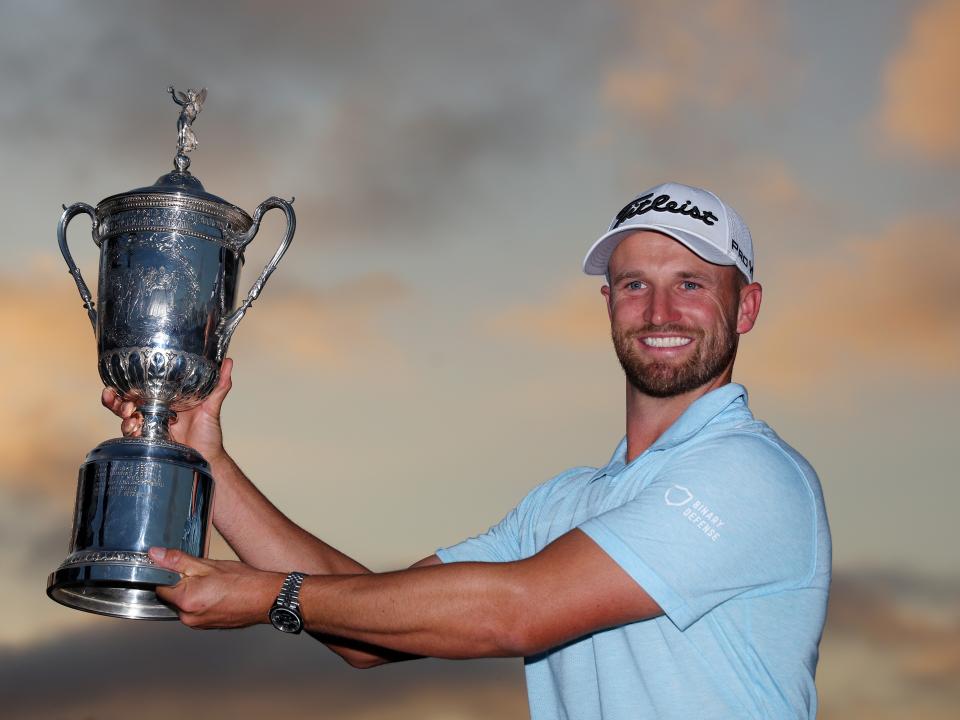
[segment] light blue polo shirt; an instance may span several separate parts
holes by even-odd
[[[625,465],[626,440],[620,443],[606,467],[570,469],[533,490],[502,521],[483,534],[437,552],[442,561],[510,562],[532,556],[558,537],[577,527],[587,534],[659,604],[665,615],[598,632],[524,661],[532,719],[594,720],[778,718],[816,718],[817,700],[814,677],[831,573],[831,540],[819,481],[812,467],[764,423],[753,418],[743,386],[730,383],[699,398],[640,456]],[[570,583],[590,583],[589,578],[569,577]]]

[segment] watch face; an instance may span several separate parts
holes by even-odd
[[[287,608],[279,607],[274,607],[270,613],[270,620],[274,627],[283,632],[290,633],[299,633],[302,628],[302,622],[297,613]]]

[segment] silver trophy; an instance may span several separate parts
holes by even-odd
[[[208,463],[195,450],[170,440],[169,427],[178,412],[198,406],[215,387],[231,337],[287,249],[295,232],[295,215],[291,203],[273,196],[260,204],[252,216],[207,191],[189,171],[188,153],[198,145],[192,127],[206,97],[206,90],[178,92],[171,87],[167,90],[181,109],[178,125],[179,140],[174,171],[160,177],[154,185],[111,196],[93,207],[82,202],[64,208],[58,227],[59,246],[78,288],[97,338],[99,374],[104,384],[135,403],[143,418],[142,437],[109,439],[92,450],[80,468],[72,534],[67,559],[48,577],[47,592],[54,601],[81,610],[124,618],[174,619],[177,613],[158,599],[154,587],[178,583],[179,574],[157,567],[146,554],[150,546],[173,547],[201,557],[207,553],[214,486]],[[284,210],[288,226],[278,249],[238,307],[237,286],[246,246],[255,238],[263,215],[274,207]],[[67,247],[66,230],[71,219],[82,212],[91,217],[93,242],[100,248],[99,283],[96,304]]]

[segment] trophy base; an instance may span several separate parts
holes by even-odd
[[[77,610],[133,620],[177,620],[177,611],[159,599],[154,589],[159,584],[121,587],[114,581],[109,585],[100,586],[90,584],[90,580],[77,581],[71,578],[69,572],[58,570],[47,579],[47,594],[60,604]],[[177,580],[161,584],[172,585]]]
[[[177,611],[157,598],[155,587],[179,583],[179,573],[156,566],[147,553],[151,546],[176,548],[202,558],[206,554],[214,484],[207,463],[192,449],[172,442],[131,438],[108,440],[90,452],[80,469],[74,525],[68,558],[47,578],[47,596],[66,607],[113,617],[133,619],[178,619]]]
[[[174,585],[181,579],[178,573],[145,564],[151,562],[145,553],[100,553],[99,556],[144,556],[140,557],[113,557],[114,563],[105,558],[81,558],[92,553],[76,553],[65,561],[63,566],[48,576],[47,593],[50,598],[65,606],[84,611],[108,616],[133,619],[174,620],[178,618],[177,610],[159,600],[155,592],[157,585]]]

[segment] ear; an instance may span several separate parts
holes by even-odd
[[[601,289],[601,294],[604,296],[608,313],[608,319],[612,320],[612,303],[611,290],[608,285],[604,285]]]
[[[740,289],[739,296],[738,312],[736,332],[740,335],[750,331],[755,325],[760,309],[762,297],[762,287],[758,282],[753,282]]]

